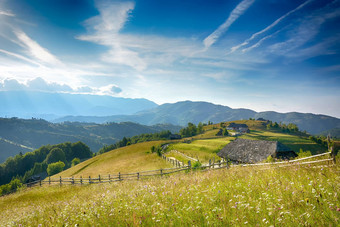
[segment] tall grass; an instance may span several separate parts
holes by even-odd
[[[227,226],[231,225],[240,226],[338,226],[340,219],[340,186],[339,165],[330,167],[316,168],[312,166],[303,167],[277,168],[262,169],[257,167],[234,168],[204,172],[194,172],[163,177],[158,177],[145,180],[83,186],[60,186],[36,188],[0,198],[0,226],[39,226],[48,226],[52,224],[56,226],[197,226]]]

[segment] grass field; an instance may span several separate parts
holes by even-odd
[[[312,168],[312,166],[300,167],[259,169],[255,167],[234,168],[202,172],[195,171],[186,174],[182,173],[165,177],[156,177],[144,180],[82,186],[63,186],[39,187],[29,190],[25,190],[0,198],[0,226],[137,226],[280,226],[338,226],[340,219],[340,166]]]
[[[85,177],[92,176],[98,176],[98,174],[104,175],[116,173],[121,172],[123,173],[157,169],[166,168],[172,167],[172,165],[159,157],[156,153],[151,153],[151,147],[159,145],[165,142],[163,141],[154,141],[152,142],[148,142],[136,144],[131,145],[108,152],[94,157],[71,168],[66,170],[59,174],[52,177],[56,177],[85,176]]]
[[[325,152],[327,148],[313,142],[307,138],[289,134],[283,133],[273,132],[269,131],[265,131],[251,130],[251,132],[243,135],[239,138],[249,139],[264,140],[278,141],[284,144],[292,149],[297,153],[299,152],[300,148],[304,150],[304,151],[308,150],[312,152],[312,154],[317,154]]]
[[[168,150],[176,150],[189,156],[197,159],[201,162],[204,163],[208,163],[210,159],[214,159],[215,157],[215,161],[221,160],[219,156],[217,156],[217,152],[220,150],[234,138],[229,137],[225,137],[221,138],[222,137],[213,139],[198,140],[194,140],[190,143],[181,143],[171,144]]]

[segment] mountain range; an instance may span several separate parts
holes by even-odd
[[[54,122],[74,121],[85,122],[94,122],[98,123],[111,122],[125,122],[129,121],[147,125],[162,124],[167,123],[175,125],[185,126],[189,122],[195,123],[212,121],[216,123],[224,121],[229,121],[253,118],[257,119],[261,118],[275,122],[288,124],[293,123],[297,125],[301,131],[307,130],[306,131],[311,134],[327,134],[330,129],[333,134],[331,135],[339,137],[340,135],[336,133],[340,127],[340,119],[334,117],[309,113],[299,113],[295,112],[285,113],[280,113],[272,111],[258,112],[248,109],[233,109],[229,107],[205,102],[182,101],[172,104],[165,104],[146,110],[141,111],[131,115],[116,115],[99,117],[97,116],[68,116],[54,120]]]
[[[42,118],[46,120],[53,120],[53,119],[69,115],[98,116],[104,116],[120,114],[132,114],[144,110],[157,107],[157,104],[146,99],[135,99],[123,98],[101,95],[74,94],[64,93],[53,93],[34,91],[0,91],[0,117],[38,118]]]

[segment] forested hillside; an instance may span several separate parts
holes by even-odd
[[[160,132],[165,130],[169,130],[173,132],[178,132],[181,127],[167,124],[162,125],[146,126],[130,122],[101,124],[69,122],[54,124],[41,119],[30,119],[30,120],[14,118],[0,118],[0,145],[0,163],[5,161],[7,157],[32,150],[48,144],[57,144],[67,142],[73,142],[81,141],[88,145],[93,152],[97,152],[102,146],[109,144],[113,144],[126,137],[132,137],[139,134]]]

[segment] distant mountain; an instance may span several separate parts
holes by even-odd
[[[102,122],[122,122],[127,121],[136,122],[141,124],[150,125],[162,123],[167,123],[184,126],[189,122],[195,123],[211,121],[217,123],[217,122],[239,120],[243,119],[256,118],[254,119],[262,118],[276,122],[281,122],[286,124],[291,123],[298,125],[299,129],[303,131],[304,130],[312,134],[318,134],[324,131],[336,128],[340,128],[340,119],[324,115],[319,115],[307,113],[297,113],[257,112],[247,109],[233,109],[229,107],[205,102],[200,102],[185,101],[172,104],[164,104],[154,108],[142,111],[132,115],[121,115],[100,117],[78,116],[80,117],[70,116],[58,119],[55,122],[71,121],[90,122],[104,123]],[[340,136],[340,135],[332,135],[335,136]]]
[[[125,137],[130,137],[146,133],[152,133],[169,130],[175,133],[179,131],[181,127],[168,124],[148,126],[130,122],[105,124],[83,123],[72,123],[70,122],[58,124],[54,124],[44,120],[31,119],[29,120],[14,118],[0,118],[0,163],[10,156],[14,156],[20,152],[24,153],[48,144],[57,144],[65,142],[74,142],[81,141],[88,145],[94,153],[96,152],[105,145],[115,143]]]
[[[71,115],[96,116],[121,115],[132,114],[144,110],[157,107],[157,104],[146,99],[136,99],[120,98],[108,96],[76,94],[60,93],[52,93],[29,91],[0,91],[0,117],[41,118],[49,120],[64,116]]]

